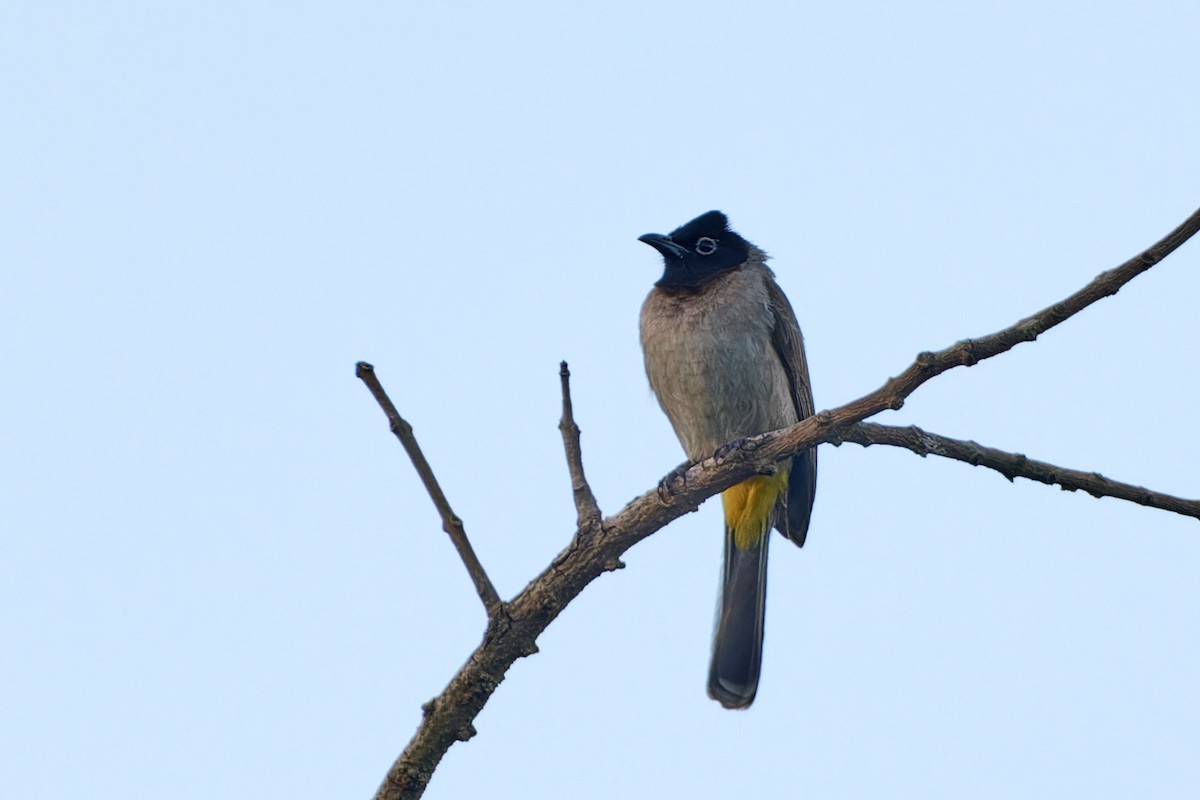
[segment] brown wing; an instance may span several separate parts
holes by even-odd
[[[772,342],[786,372],[798,420],[802,420],[814,414],[814,405],[802,336],[795,314],[785,295],[772,278],[767,278],[768,297],[774,314]],[[780,532],[799,546],[804,545],[815,495],[817,468],[817,448],[815,447],[792,459],[786,502],[786,514],[775,526]]]

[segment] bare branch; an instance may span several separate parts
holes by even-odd
[[[973,441],[963,441],[928,432],[915,426],[899,427],[862,422],[842,431],[842,440],[865,446],[888,445],[907,449],[924,457],[930,454],[996,470],[1010,480],[1020,477],[1050,485],[1057,485],[1067,491],[1081,490],[1095,497],[1111,497],[1200,519],[1200,500],[1189,500],[1153,491],[1142,487],[1111,480],[1098,473],[1075,470],[1031,459],[1022,454],[1012,453],[981,445]]]
[[[1029,341],[1101,298],[1115,293],[1121,286],[1165,257],[1200,228],[1200,209],[1162,241],[1116,269],[1102,274],[1069,298],[990,336],[964,341],[936,353],[922,353],[905,371],[873,393],[831,411],[824,411],[786,429],[748,438],[732,449],[721,448],[722,460],[711,458],[665,477],[658,487],[635,499],[617,514],[605,519],[593,537],[577,535],[540,575],[504,607],[508,614],[503,624],[490,625],[487,635],[439,696],[424,706],[425,716],[412,739],[390,769],[375,798],[379,800],[420,797],[437,765],[454,742],[464,740],[475,732],[471,724],[516,659],[536,652],[536,638],[591,581],[620,565],[620,556],[635,544],[686,513],[696,510],[703,501],[752,475],[771,471],[778,462],[825,442],[838,441],[851,425],[888,408],[900,408],[905,398],[926,381],[954,367],[973,364],[1011,349],[1020,342]]]
[[[885,410],[901,408],[906,398],[927,381],[955,367],[972,366],[981,361],[1006,352],[1022,342],[1033,341],[1042,333],[1060,324],[1102,298],[1115,294],[1121,287],[1159,262],[1200,230],[1200,208],[1174,230],[1154,245],[1116,268],[1101,273],[1084,287],[1067,298],[998,332],[975,339],[966,339],[940,351],[919,353],[914,362],[898,376],[890,379],[879,389],[832,411],[823,411],[787,429],[747,440],[750,445],[766,450],[778,461],[802,451],[801,442],[808,442],[815,431],[822,431],[820,441],[830,441],[838,437],[824,437],[824,432],[844,428]]]
[[[574,419],[570,390],[570,374],[567,362],[563,360],[560,364],[560,374],[563,409],[563,413],[559,426],[563,439],[577,513],[577,528],[581,531],[592,531],[600,524],[601,514],[598,504],[584,473],[582,461],[580,439],[580,430]]]
[[[500,610],[502,605],[498,595],[484,568],[478,559],[466,535],[462,521],[453,512],[432,470],[416,440],[411,426],[401,417],[380,383],[371,364],[359,361],[356,365],[356,376],[364,382],[383,410],[389,421],[391,431],[403,445],[443,521],[443,529],[449,536],[475,585],[476,590],[491,620]]]

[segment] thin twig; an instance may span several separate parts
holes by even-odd
[[[849,404],[812,416],[789,428],[748,439],[721,459],[709,458],[671,476],[604,521],[596,536],[578,536],[521,592],[506,605],[509,624],[483,640],[439,696],[425,706],[425,714],[415,734],[390,769],[376,795],[376,800],[396,800],[421,797],[433,772],[451,745],[473,732],[472,723],[516,659],[536,652],[536,638],[591,581],[619,565],[622,553],[677,518],[697,509],[704,500],[815,445],[840,439],[838,431],[888,408],[897,408],[918,386],[943,371],[1005,352],[1021,341],[1029,341],[1103,296],[1107,296],[1174,250],[1200,228],[1200,209],[1162,241],[1118,269],[1104,273],[1070,298],[991,336],[959,343],[938,353],[922,353],[908,369],[879,390]],[[672,481],[669,493],[661,490],[668,480]]]
[[[1022,454],[1012,453],[981,445],[973,441],[962,441],[926,431],[916,426],[900,427],[862,422],[841,431],[841,439],[865,446],[888,445],[907,449],[922,456],[933,455],[995,470],[1010,480],[1020,477],[1050,485],[1057,485],[1067,491],[1081,490],[1095,497],[1110,497],[1200,519],[1200,500],[1189,500],[1113,480],[1094,472],[1085,472],[1031,459]]]
[[[570,391],[570,374],[567,362],[563,360],[560,364],[560,375],[563,411],[559,426],[563,439],[565,452],[572,484],[574,500],[577,511],[577,528],[582,532],[592,532],[600,523],[602,515],[595,497],[586,478],[582,461],[580,439],[580,430],[573,416],[573,408]]]
[[[429,464],[416,440],[411,425],[401,417],[380,383],[371,364],[359,361],[356,365],[356,376],[365,383],[388,418],[391,430],[404,447],[443,521],[443,529],[449,536],[465,566],[490,619],[500,610],[502,605],[497,592],[469,542],[461,519],[453,512]]]

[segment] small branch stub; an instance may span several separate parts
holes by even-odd
[[[585,476],[582,460],[580,438],[580,430],[573,417],[573,405],[570,392],[570,371],[566,361],[561,361],[560,366],[560,377],[562,400],[562,416],[559,426],[563,441],[577,514],[577,528],[580,533],[593,533],[600,524],[602,515],[593,492]]]

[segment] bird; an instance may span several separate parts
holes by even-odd
[[[765,252],[731,229],[726,214],[714,209],[665,234],[649,233],[637,238],[661,253],[665,268],[640,309],[639,331],[649,385],[692,463],[711,457],[720,449],[745,438],[791,425],[815,413],[801,330],[791,305],[776,281]],[[817,464],[815,447],[780,464],[773,475],[757,475],[723,491],[724,558],[707,693],[727,709],[748,708],[755,698],[761,673],[769,534],[772,527],[800,547],[805,542],[815,495]]]

